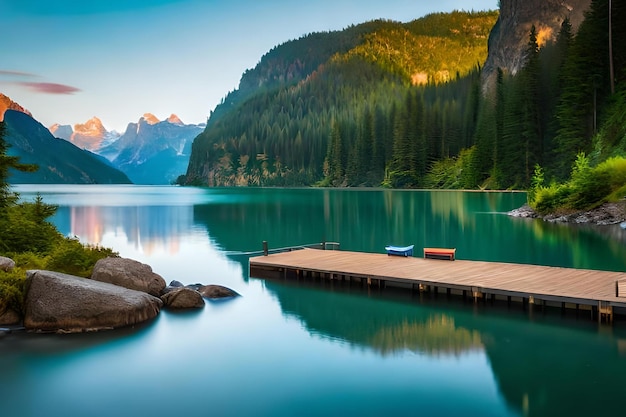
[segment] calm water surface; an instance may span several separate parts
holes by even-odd
[[[138,327],[94,334],[66,335],[12,335],[0,340],[0,393],[2,416],[135,416],[158,415],[191,416],[381,416],[531,416],[623,414],[626,391],[626,325],[600,326],[584,317],[536,311],[531,315],[517,307],[481,306],[440,297],[436,300],[390,290],[369,292],[355,285],[297,284],[261,280],[248,276],[248,257],[239,253],[260,250],[263,239],[277,247],[325,241],[340,241],[342,249],[383,253],[385,244],[428,246],[457,247],[457,258],[626,271],[626,237],[619,227],[573,227],[507,217],[503,213],[524,204],[525,194],[495,193],[293,189],[210,189],[128,186],[20,186],[16,188],[24,200],[32,200],[37,192],[60,209],[53,219],[60,231],[81,241],[115,248],[120,254],[149,264],[168,281],[175,279],[188,284],[199,282],[225,285],[243,294],[239,299],[208,303],[202,311],[186,313],[162,312],[156,320]]]

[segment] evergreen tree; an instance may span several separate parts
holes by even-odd
[[[579,152],[590,153],[592,149],[592,137],[597,131],[603,108],[602,104],[610,93],[608,53],[608,10],[606,1],[594,0],[571,46],[563,68],[562,82],[563,87],[556,115],[559,125],[558,133],[555,139],[560,159],[560,166],[557,172],[560,178],[565,178],[569,173],[569,169]]]
[[[5,140],[6,129],[4,121],[0,121],[0,217],[4,216],[6,208],[15,203],[17,199],[17,195],[10,190],[9,177],[9,170],[13,169],[25,172],[32,172],[36,170],[37,166],[26,164],[21,164],[18,157],[7,155],[9,146]]]
[[[543,151],[541,124],[541,104],[539,90],[540,73],[539,60],[539,47],[537,41],[537,35],[535,26],[533,25],[530,32],[528,46],[526,50],[526,62],[521,75],[521,86],[523,87],[522,106],[522,111],[521,115],[523,119],[521,128],[524,151],[523,156],[524,160],[522,178],[522,183],[517,186],[528,187],[535,165],[542,163],[541,158]]]

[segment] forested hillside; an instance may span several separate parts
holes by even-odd
[[[343,31],[312,35],[281,45],[265,55],[257,67],[243,75],[239,89],[228,96],[212,115],[205,131],[195,140],[187,175],[181,182],[214,186],[233,185],[289,185],[374,186],[446,188],[528,188],[537,165],[541,166],[546,179],[566,179],[579,152],[585,152],[595,164],[612,155],[626,155],[626,25],[611,25],[612,44],[609,48],[609,13],[607,0],[595,0],[576,34],[566,18],[555,42],[539,46],[536,28],[529,31],[523,69],[513,75],[499,70],[495,87],[485,93],[481,90],[480,66],[485,60],[488,33],[498,17],[496,12],[436,14],[405,24],[386,21],[369,22]],[[626,0],[612,0],[612,22],[626,22]]]
[[[407,24],[388,21],[372,21],[337,32],[312,34],[277,47],[264,56],[256,68],[244,73],[238,90],[229,94],[211,115],[206,129],[195,141],[185,182],[212,186],[229,185],[311,185],[325,178],[334,185],[380,185],[393,155],[393,139],[396,119],[402,116],[407,94],[414,95],[428,84],[446,91],[446,98],[428,94],[433,100],[433,117],[439,117],[440,124],[448,120],[450,109],[464,111],[466,97],[459,98],[462,93],[451,91],[442,82],[477,73],[477,68],[487,55],[487,36],[497,17],[495,12],[468,13],[456,12],[449,14],[434,14]],[[466,144],[440,141],[427,159],[434,160],[442,155],[454,155]],[[366,167],[359,164],[359,173],[348,179],[345,173],[351,152],[371,159]],[[340,140],[340,152],[333,155],[339,170],[330,176],[329,169],[332,162],[326,163],[331,136]]]

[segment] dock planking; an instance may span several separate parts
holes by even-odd
[[[563,309],[566,304],[574,306],[588,306],[593,314],[595,308],[598,313],[598,321],[603,317],[612,322],[614,309],[626,311],[626,294],[617,295],[618,282],[626,282],[626,272],[617,272],[495,262],[462,260],[449,261],[411,257],[399,257],[373,253],[304,249],[294,251],[250,258],[250,276],[264,276],[267,271],[280,272],[284,277],[289,272],[299,275],[315,275],[332,279],[360,279],[367,283],[381,286],[394,285],[421,289],[455,291],[470,295],[476,299],[490,297],[505,297],[510,301],[512,296],[524,303],[539,304],[559,303]]]

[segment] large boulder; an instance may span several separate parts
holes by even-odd
[[[24,325],[27,330],[58,332],[78,332],[110,329],[137,324],[153,318],[159,313],[162,303],[160,299],[140,291],[125,288],[111,284],[50,271],[34,270],[27,272]]]
[[[206,285],[198,288],[198,292],[204,297],[212,299],[218,298],[222,298],[235,297],[240,295],[233,290],[219,285]]]
[[[131,259],[109,257],[97,261],[94,267],[91,278],[94,280],[109,283],[131,289],[145,292],[154,296],[159,297],[161,293],[166,286],[165,280],[159,275],[153,272],[150,266]]]
[[[165,306],[174,309],[181,309],[200,308],[204,307],[205,303],[200,293],[192,289],[183,287],[174,289],[162,295],[161,298]]]
[[[10,258],[0,256],[0,270],[7,272],[8,272],[12,271],[15,267],[15,262]]]

